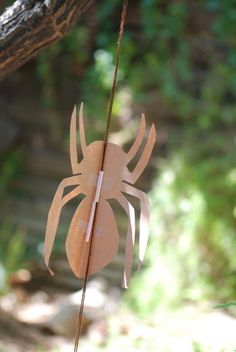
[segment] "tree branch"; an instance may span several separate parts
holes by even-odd
[[[75,23],[79,15],[86,10],[93,0],[16,0],[12,6],[6,9],[4,13],[0,17],[0,80],[3,79],[51,44],[61,39],[70,29]]]

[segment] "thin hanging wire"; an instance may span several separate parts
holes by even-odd
[[[111,92],[108,104],[107,123],[105,132],[104,137],[104,145],[102,157],[101,162],[101,171],[105,170],[104,169],[104,164],[107,145],[112,115],[113,106],[114,98],[117,82],[117,78],[120,55],[121,45],[126,19],[128,4],[128,0],[123,0],[123,5],[119,32],[117,45],[115,65],[112,85]],[[78,351],[79,342],[81,333],[83,313],[84,309],[85,298],[87,286],[89,270],[90,258],[91,258],[92,246],[93,234],[95,225],[97,208],[97,202],[96,204],[94,215],[94,221],[92,226],[91,237],[89,244],[88,259],[87,259],[85,275],[83,285],[81,301],[79,313],[76,327],[75,338],[74,352]]]
[[[123,8],[121,18],[120,27],[117,45],[116,58],[114,71],[113,78],[112,87],[110,95],[110,97],[108,105],[107,124],[105,133],[104,138],[104,142],[107,142],[109,133],[111,120],[112,114],[113,105],[115,92],[117,81],[118,68],[119,64],[120,56],[121,44],[123,36],[125,23],[126,19],[128,4],[128,0],[124,0],[123,3]]]

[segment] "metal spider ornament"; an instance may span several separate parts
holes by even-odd
[[[88,260],[90,242],[92,240],[88,275],[97,272],[107,265],[117,253],[119,245],[119,235],[116,220],[111,206],[108,201],[115,198],[128,215],[128,226],[125,249],[125,260],[123,284],[127,289],[132,267],[134,242],[135,238],[135,210],[125,196],[126,193],[139,199],[141,208],[139,242],[139,263],[143,262],[149,231],[149,208],[146,194],[133,186],[144,170],[149,160],[156,138],[156,133],[154,125],[151,127],[147,141],[140,158],[133,170],[129,172],[128,165],[136,155],[136,154],[143,141],[146,129],[145,117],[143,113],[137,136],[130,150],[126,153],[117,145],[107,142],[103,171],[101,171],[101,158],[104,146],[104,141],[95,141],[87,146],[85,136],[83,116],[83,105],[81,104],[79,116],[79,126],[80,142],[83,158],[78,162],[77,145],[77,126],[76,108],[74,108],[71,119],[70,132],[70,157],[73,176],[63,179],[57,189],[49,211],[46,230],[44,253],[45,262],[51,274],[53,273],[49,266],[49,261],[62,209],[65,204],[82,193],[85,197],[78,206],[72,219],[66,240],[66,252],[70,266],[76,276],[83,279],[86,274],[86,264]],[[64,196],[64,189],[70,185],[76,187]],[[95,205],[97,208],[95,217]]]

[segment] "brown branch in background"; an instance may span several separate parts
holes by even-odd
[[[71,28],[76,22],[80,14],[84,12],[92,3],[95,0],[16,0],[12,6],[7,8],[4,13],[0,16],[0,80],[6,77],[25,63],[35,56],[41,51],[62,38]]]

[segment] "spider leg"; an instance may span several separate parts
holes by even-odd
[[[145,116],[146,115],[142,114],[140,126],[138,133],[135,140],[128,153],[127,152],[128,162],[129,162],[133,159],[142,143],[145,133],[146,125]]]
[[[83,103],[81,103],[79,115],[79,125],[80,139],[80,143],[83,156],[84,158],[86,151],[86,140],[84,127],[83,110]]]
[[[121,191],[125,193],[133,196],[139,199],[140,200],[141,210],[140,222],[139,243],[139,267],[142,265],[144,258],[148,240],[149,234],[149,223],[150,219],[149,204],[148,199],[145,193],[131,185],[124,183],[122,188]]]
[[[49,265],[49,261],[56,234],[57,229],[62,208],[67,202],[73,198],[81,193],[79,182],[79,174],[62,180],[58,187],[52,202],[48,215],[44,247],[44,260],[47,267],[52,276],[55,273],[50,269]],[[64,189],[68,186],[74,186],[78,186],[63,197]]]
[[[126,181],[133,184],[135,183],[142,173],[147,165],[148,162],[150,158],[154,145],[156,138],[156,132],[154,124],[153,123],[149,134],[148,139],[142,154],[133,171],[131,172],[130,173],[128,179],[124,180]]]
[[[75,106],[72,113],[70,127],[70,153],[71,165],[73,174],[75,174],[79,173],[78,153],[77,148],[77,119],[76,106]],[[80,139],[80,143],[83,157],[85,155],[86,145],[86,141],[84,129],[83,114],[83,103],[81,103],[79,115],[79,121]]]
[[[133,207],[125,197],[122,193],[116,199],[127,214],[128,216],[128,221],[129,221],[126,240],[125,251],[125,266],[123,278],[123,287],[128,289],[128,285],[131,273],[133,258],[133,250],[135,238],[135,212]]]

